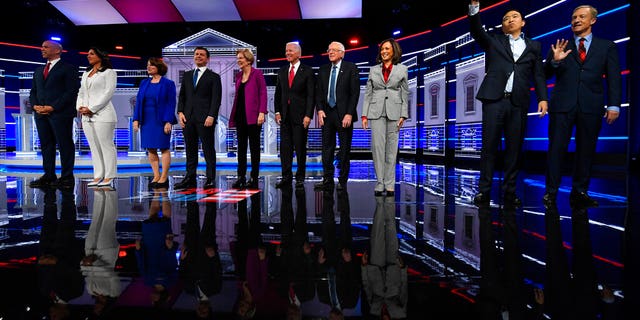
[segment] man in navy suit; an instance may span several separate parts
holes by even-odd
[[[319,123],[322,128],[322,159],[324,176],[322,182],[316,184],[316,188],[324,189],[333,186],[334,168],[333,164],[336,145],[336,133],[338,134],[340,143],[339,160],[339,169],[338,190],[345,189],[350,168],[349,157],[351,147],[353,131],[353,123],[357,121],[357,106],[360,92],[358,68],[353,62],[344,61],[345,47],[341,42],[331,42],[327,51],[330,62],[320,67],[318,73],[318,80],[316,86],[316,105]]]
[[[221,103],[222,90],[221,85],[221,79],[218,74],[207,68],[210,56],[209,50],[204,47],[197,47],[194,51],[194,61],[197,68],[185,72],[182,81],[180,89],[177,109],[179,122],[183,130],[185,145],[187,174],[184,179],[175,185],[175,189],[195,188],[197,184],[196,174],[198,163],[198,140],[201,143],[206,164],[206,179],[203,189],[215,188],[216,164],[216,156],[214,142],[215,126]]]
[[[60,59],[63,49],[60,43],[48,40],[43,42],[41,49],[42,57],[48,60],[46,65],[35,70],[33,77],[33,83],[30,93],[30,104],[35,112],[34,116],[39,138],[44,171],[44,175],[30,183],[30,187],[41,188],[52,186],[65,187],[73,187],[75,180],[73,174],[75,158],[75,147],[73,137],[73,121],[77,114],[75,107],[79,86],[79,76],[77,67],[70,64]],[[56,143],[59,147],[61,167],[61,176],[58,180],[55,171]]]
[[[276,89],[274,97],[275,120],[281,127],[280,154],[282,169],[282,180],[276,184],[277,189],[291,185],[293,180],[292,171],[293,151],[295,150],[297,159],[296,188],[302,188],[304,184],[306,165],[306,149],[308,128],[313,115],[314,103],[315,77],[311,67],[300,62],[301,48],[299,44],[295,42],[286,43],[285,57],[289,63],[278,71]]]
[[[475,97],[483,102],[481,168],[478,194],[474,197],[474,203],[478,206],[489,206],[493,177],[494,167],[503,133],[505,141],[503,197],[505,205],[516,207],[521,206],[521,201],[516,195],[516,181],[520,159],[521,149],[524,137],[527,113],[530,102],[530,86],[532,81],[535,89],[540,116],[545,116],[547,109],[547,98],[546,85],[542,61],[540,43],[525,37],[522,31],[525,22],[520,12],[516,10],[509,10],[503,15],[501,34],[489,34],[483,29],[479,14],[479,1],[471,1],[469,8],[469,15],[471,35],[485,51],[485,77]]]
[[[561,178],[562,160],[571,139],[572,131],[575,126],[576,153],[570,202],[573,206],[594,207],[599,204],[587,194],[590,178],[590,173],[603,115],[608,124],[612,124],[619,116],[621,100],[621,75],[616,44],[611,41],[595,37],[592,33],[592,27],[597,19],[597,9],[588,5],[582,5],[573,10],[571,26],[574,35],[572,40],[558,40],[552,46],[545,63],[545,70],[548,77],[556,76],[555,86],[552,92],[549,125],[549,145],[546,190],[543,201],[546,206],[555,205]],[[605,89],[603,87],[603,75],[606,75],[608,107],[604,108]]]

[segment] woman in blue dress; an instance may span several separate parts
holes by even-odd
[[[176,87],[174,81],[164,77],[168,70],[167,65],[159,58],[152,57],[148,59],[147,70],[150,77],[142,81],[137,95],[133,118],[133,130],[141,130],[141,147],[147,150],[149,161],[153,171],[153,178],[149,184],[149,188],[169,188],[168,173],[171,161],[170,146],[170,139],[173,125],[177,123],[175,115],[176,101]],[[158,156],[157,149],[161,150],[161,160]],[[159,169],[160,159],[162,164],[162,173]]]

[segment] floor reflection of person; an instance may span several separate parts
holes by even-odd
[[[183,281],[185,291],[196,297],[197,304],[196,309],[196,316],[201,319],[206,319],[212,317],[212,310],[209,298],[214,295],[220,293],[222,285],[222,267],[216,241],[216,225],[217,203],[209,202],[205,203],[205,212],[201,227],[200,220],[200,207],[197,201],[188,201],[187,206],[187,218],[183,244],[180,257],[180,277]]]
[[[145,286],[151,288],[150,298],[151,302],[154,307],[167,307],[172,298],[176,298],[170,295],[170,288],[176,285],[177,279],[177,267],[178,265],[176,255],[178,248],[178,244],[174,239],[174,235],[171,228],[171,205],[165,193],[161,192],[154,192],[149,207],[149,217],[142,222],[142,238],[135,241],[138,269],[143,278]]]
[[[271,319],[284,318],[287,306],[286,301],[282,295],[277,292],[276,283],[270,279],[268,267],[270,258],[267,254],[267,249],[261,238],[261,224],[260,220],[261,212],[261,193],[250,196],[250,206],[246,200],[238,201],[238,223],[236,231],[237,240],[233,245],[235,268],[244,270],[238,272],[239,278],[238,289],[239,293],[233,308],[235,316],[241,319],[259,318]],[[250,212],[246,211],[250,207]]]
[[[46,189],[44,196],[44,208],[39,245],[40,251],[37,262],[38,285],[41,293],[50,303],[49,314],[52,319],[65,319],[70,317],[71,313],[69,306],[69,301],[82,295],[84,282],[79,266],[82,253],[81,243],[75,236],[76,209],[73,191],[63,188],[60,213],[58,218],[58,209],[55,189]]]
[[[93,315],[99,317],[105,315],[114,304],[122,289],[120,279],[115,271],[116,262],[118,258],[119,244],[116,235],[116,224],[118,212],[118,200],[117,193],[114,189],[96,188],[94,192],[94,200],[91,221],[85,242],[85,254],[81,262],[81,271],[85,278],[86,290],[94,299]]]
[[[524,280],[522,270],[521,252],[518,239],[519,230],[515,218],[515,206],[505,206],[504,212],[501,212],[503,229],[503,250],[504,261],[499,262],[491,215],[491,208],[487,206],[480,206],[479,213],[480,228],[479,230],[481,251],[480,264],[481,277],[480,286],[479,307],[484,319],[497,319],[506,315],[511,319],[524,319],[526,311]]]
[[[577,207],[573,209],[571,218],[573,241],[571,245],[573,253],[573,259],[572,264],[568,261],[560,224],[561,220],[556,206],[549,206],[545,214],[546,232],[546,247],[547,253],[544,295],[544,310],[554,319],[618,319],[614,315],[615,309],[607,303],[612,302],[606,291],[599,292],[590,236],[590,226],[587,209],[583,207]]]
[[[369,306],[369,314],[383,319],[400,318],[405,318],[407,314],[408,286],[407,269],[399,252],[395,214],[395,200],[390,197],[376,197],[376,207],[371,234],[371,250],[363,254],[361,270],[363,287]]]

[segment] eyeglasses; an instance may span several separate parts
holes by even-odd
[[[328,48],[327,53],[336,52],[341,52],[344,50],[336,49],[329,49]]]

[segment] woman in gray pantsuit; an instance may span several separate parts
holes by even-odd
[[[407,67],[399,63],[401,58],[401,49],[398,43],[393,39],[388,39],[381,42],[377,59],[378,64],[370,69],[364,100],[362,120],[362,125],[364,129],[371,127],[371,144],[372,154],[377,180],[374,190],[375,196],[382,196],[386,191],[386,196],[393,196],[395,184],[395,169],[398,144],[399,131],[408,115],[408,71]]]

